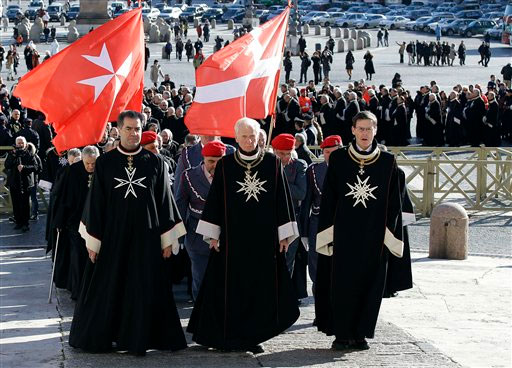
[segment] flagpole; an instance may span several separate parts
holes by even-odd
[[[274,110],[272,113],[269,132],[267,139],[266,149],[264,150],[269,151],[272,134],[276,119],[276,112],[278,96],[276,90],[276,97],[275,95],[276,102],[274,106]],[[286,47],[286,39],[283,47],[281,60],[281,64],[279,69],[279,73],[281,77],[281,72],[283,65],[284,54]],[[286,38],[288,34],[288,33],[290,14],[289,15],[287,21],[285,35]],[[290,0],[288,1],[288,6],[290,9],[290,13],[292,8]],[[280,81],[278,81],[278,88],[277,86],[278,89],[280,85]]]

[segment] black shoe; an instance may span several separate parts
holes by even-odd
[[[23,225],[19,224],[15,224],[17,225],[14,227],[14,230],[17,230],[22,229]]]
[[[254,354],[259,354],[264,352],[264,350],[262,346],[261,345],[257,345],[252,347],[246,350]]]
[[[21,228],[22,232],[28,232],[30,229],[28,225],[25,225]]]
[[[352,347],[349,341],[345,340],[334,340],[331,347],[334,350],[342,351],[345,350],[350,350]]]
[[[351,344],[351,348],[357,350],[369,350],[370,348],[366,340],[364,339],[362,340],[357,340],[353,343]]]
[[[9,222],[14,223],[16,223],[16,221],[14,217],[15,216],[12,216],[8,218]]]

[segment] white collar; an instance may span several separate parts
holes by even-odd
[[[130,155],[135,155],[141,152],[142,148],[142,146],[139,146],[139,147],[136,151],[132,152],[127,152],[123,150],[119,145],[117,148],[119,152],[125,155],[132,156]]]
[[[242,159],[248,161],[253,160],[257,158],[260,152],[259,153],[259,148],[258,150],[254,155],[250,156],[245,155],[239,151],[237,151],[237,152]]]
[[[372,147],[372,143],[367,149],[362,149],[356,142],[356,146],[359,151],[364,152],[371,152]]]

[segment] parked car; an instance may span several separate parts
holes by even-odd
[[[416,20],[422,17],[429,16],[431,15],[431,11],[430,11],[426,9],[422,9],[418,10],[414,10],[409,12],[407,12],[403,15],[412,20]]]
[[[353,23],[356,28],[372,28],[379,27],[379,25],[381,21],[386,19],[385,15],[379,14],[367,14],[364,19],[361,19]]]
[[[479,19],[484,19],[498,21],[498,20],[503,18],[504,12],[502,11],[503,12],[489,11],[491,12],[484,13],[482,17]]]
[[[118,10],[113,13],[113,18],[116,18],[121,15],[129,11],[131,9],[125,8],[119,8]]]
[[[62,3],[53,2],[52,4],[48,6],[47,11],[51,22],[52,21],[59,21],[61,15],[67,16],[64,10],[64,7]]]
[[[323,26],[329,26],[333,24],[334,24],[334,19],[344,16],[346,14],[343,12],[330,12],[332,13],[327,13],[327,15],[318,17],[315,21],[315,23],[320,25]]]
[[[8,20],[13,22],[21,16],[23,15],[23,14],[19,5],[8,5],[5,15],[7,16]]]
[[[379,27],[382,27],[390,29],[401,29],[405,28],[405,24],[410,21],[410,19],[403,16],[386,16],[386,19],[381,20],[379,23]]]
[[[200,18],[204,13],[204,11],[202,7],[198,6],[189,6],[182,12],[180,16],[190,22],[193,22],[195,18]]]
[[[503,31],[503,27],[501,24],[497,24],[497,25],[484,31],[484,36],[487,35],[488,35],[493,39],[501,40]]]
[[[245,9],[229,9],[222,15],[221,20],[223,22],[228,22],[228,20],[233,19],[233,21],[237,22],[242,20],[245,14]]]
[[[68,21],[72,20],[76,20],[78,15],[80,11],[80,6],[78,5],[72,5],[67,13],[67,17],[66,17]]]
[[[210,22],[213,18],[214,19],[218,22],[221,18],[224,12],[222,9],[216,8],[211,8],[207,10],[206,11],[203,15],[202,14],[201,21],[209,20]]]
[[[158,17],[160,14],[160,10],[159,10],[156,8],[143,8],[142,11],[142,15],[143,19],[146,18],[151,21],[155,21]]]
[[[483,13],[479,10],[465,10],[455,13],[455,17],[458,18],[465,18],[478,19],[482,17],[483,15]]]
[[[422,19],[418,19],[413,29],[417,31],[424,31],[426,32],[430,30],[429,25],[432,23],[440,21],[440,17],[434,16],[430,16],[432,17],[427,17]]]
[[[365,18],[365,14],[361,13],[347,13],[345,16],[337,19],[335,25],[341,27],[348,27],[353,26],[356,21]]]
[[[329,13],[328,12],[320,11],[313,11],[309,13],[300,19],[305,24],[315,24],[316,19],[320,17],[329,17]]]
[[[29,3],[27,10],[25,12],[25,17],[26,17],[30,20],[35,20],[36,17],[39,10],[45,8],[44,5],[43,1],[39,0],[34,0]]]
[[[182,14],[182,10],[178,7],[166,7],[162,9],[161,9],[158,17],[163,19],[164,20],[168,23],[170,23],[174,21],[175,20],[179,19],[180,15]]]
[[[460,32],[461,28],[467,25],[473,21],[473,19],[461,19],[457,18],[452,20],[448,23],[442,24],[440,26],[442,35],[443,34],[445,34],[449,36],[452,36],[456,34],[460,34]]]
[[[489,28],[496,26],[497,22],[490,20],[475,20],[467,25],[467,26],[461,28],[460,33],[460,35],[462,35],[466,37],[471,37],[474,35],[481,34],[483,35],[485,31]]]

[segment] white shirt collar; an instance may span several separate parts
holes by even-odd
[[[362,149],[356,142],[356,146],[359,151],[364,152],[371,152],[372,149],[372,145],[371,145],[366,149]]]

